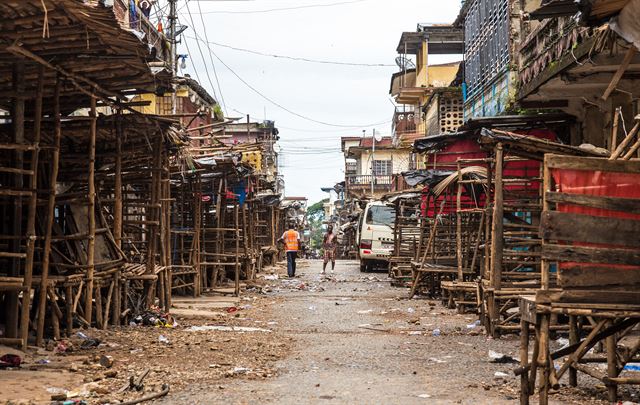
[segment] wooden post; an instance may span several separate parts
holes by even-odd
[[[462,194],[462,184],[461,182],[463,177],[462,175],[460,162],[457,162],[458,175],[457,194],[456,207],[457,211],[456,216],[456,245],[457,267],[458,271],[457,280],[461,283],[463,280],[463,268],[462,245],[462,206],[461,202]]]
[[[238,296],[240,295],[240,264],[239,260],[240,250],[240,241],[239,218],[239,203],[237,200],[234,206],[234,216],[235,238],[235,295]]]
[[[526,367],[529,362],[529,324],[526,320],[522,319],[521,320],[520,350],[519,356],[520,358],[520,367]],[[520,397],[520,405],[529,405],[529,376],[527,372],[523,372],[520,377],[521,381],[520,382],[521,386]]]
[[[88,216],[89,236],[87,248],[87,262],[86,289],[84,311],[85,319],[91,326],[92,320],[92,302],[94,294],[95,249],[95,232],[96,228],[95,221],[95,158],[97,127],[96,97],[91,97],[90,117],[92,117],[90,124],[89,161],[88,186]]]
[[[503,212],[504,208],[503,203],[503,147],[500,142],[496,147],[495,186],[494,205],[491,234],[491,286],[496,289],[500,288],[502,281],[502,261],[504,240],[503,237]]]
[[[552,191],[552,180],[550,171],[546,163],[546,156],[543,169],[543,212],[549,211],[549,204],[546,198],[546,193]],[[550,285],[549,274],[549,262],[545,259],[541,259],[541,290],[548,290]],[[542,240],[543,247],[546,242],[544,238]]]
[[[66,333],[67,337],[71,337],[73,326],[73,288],[70,284],[65,286],[65,311]]]
[[[123,134],[122,129],[122,115],[119,109],[116,119],[116,154],[115,163],[114,208],[114,237],[117,247],[121,249],[122,248],[123,212],[122,189],[122,138]]]
[[[612,334],[605,339],[606,346],[607,364],[607,376],[610,378],[615,378],[618,376],[617,363],[617,358],[616,354],[617,346],[616,335]],[[609,402],[613,403],[617,403],[617,383],[612,381],[606,383],[608,394],[608,398]],[[613,320],[608,320],[606,325],[607,329],[613,327]]]
[[[579,340],[578,331],[577,320],[577,316],[573,315],[569,315],[569,344],[573,345],[577,344]],[[572,387],[576,387],[578,382],[577,377],[577,370],[572,367],[569,370],[569,383]]]
[[[207,277],[201,277],[201,261],[200,257],[201,253],[201,225],[203,213],[202,210],[202,197],[201,178],[199,173],[192,181],[193,193],[193,201],[194,205],[193,212],[193,223],[194,229],[192,258],[195,271],[194,280],[194,297],[200,296],[201,292],[202,280]]]
[[[550,363],[549,348],[549,334],[550,314],[541,314],[539,320],[540,324],[539,339],[539,352],[537,361],[540,367],[540,397],[539,401],[540,405],[548,405],[548,397],[550,386],[550,381],[551,369],[554,365]]]
[[[13,141],[17,144],[24,144],[25,99],[21,96],[24,92],[24,63],[18,61],[13,65],[12,84],[12,89],[15,95],[12,101],[12,107],[11,116],[13,127]],[[11,291],[6,294],[6,299],[8,302],[6,326],[6,336],[10,338],[16,338],[20,337],[24,334],[19,331],[19,323],[20,317],[19,315],[18,292]],[[11,217],[12,230],[11,234],[17,238],[9,241],[10,251],[14,253],[20,253],[23,233],[22,224],[22,198],[18,197],[15,201],[12,218]],[[17,277],[24,276],[21,272],[21,258],[15,258],[10,259],[10,268],[9,272],[10,276]],[[14,157],[14,163],[15,169],[22,170],[24,167],[24,152],[21,150],[15,150]],[[17,189],[23,189],[23,178],[22,174],[16,174],[14,178],[13,186]],[[28,287],[30,293],[31,285],[23,281],[23,286]]]
[[[39,146],[41,135],[42,111],[44,84],[44,68],[39,66],[36,100],[35,104],[34,137],[33,144],[36,146],[31,155],[31,162],[30,167],[33,172],[30,176],[29,187],[32,193],[29,200],[27,224],[26,245],[26,254],[24,278],[24,286],[26,289],[23,293],[20,325],[21,331],[22,347],[23,351],[27,349],[27,345],[29,326],[29,318],[31,291],[36,235],[35,227],[37,203],[37,182],[38,164]],[[39,316],[44,322],[45,311],[43,310]],[[46,303],[46,284],[42,288],[44,291],[44,300]]]
[[[39,346],[43,343],[43,338],[45,319],[46,292],[50,261],[52,231],[55,213],[56,191],[56,187],[59,165],[60,148],[61,138],[60,99],[60,95],[62,83],[60,76],[57,77],[54,93],[54,111],[53,113],[55,122],[54,137],[54,143],[52,153],[51,170],[49,180],[49,191],[47,205],[44,245],[42,264],[42,270],[39,297],[39,315],[37,325],[37,330],[36,345]]]

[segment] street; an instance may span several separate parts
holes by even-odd
[[[285,358],[276,364],[277,376],[269,379],[205,382],[191,386],[178,394],[171,394],[159,403],[203,403],[260,404],[264,403],[293,404],[308,403],[345,404],[502,403],[515,403],[517,396],[517,382],[511,371],[513,364],[494,364],[489,362],[489,349],[516,356],[518,338],[514,336],[494,341],[466,326],[474,323],[476,315],[458,315],[434,301],[406,299],[406,290],[389,286],[386,273],[360,273],[357,261],[338,261],[334,280],[321,282],[320,272],[322,263],[318,261],[303,262],[299,265],[296,283],[305,285],[305,290],[283,289],[277,295],[283,298],[264,315],[277,323],[273,331],[286,338],[293,338],[292,348]],[[509,375],[503,379],[493,376],[497,371]],[[286,279],[280,281],[290,287],[291,281]],[[434,337],[434,329],[441,333]]]

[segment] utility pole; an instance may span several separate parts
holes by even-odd
[[[177,61],[177,37],[176,33],[177,13],[177,0],[169,0],[169,13],[168,17],[169,23],[170,58],[172,79],[176,79],[178,70]],[[174,87],[172,94],[172,114],[177,114],[177,96]]]
[[[371,184],[371,196],[373,200],[374,194],[375,173],[375,141],[376,143],[375,134],[375,128],[373,130],[372,141],[372,145],[371,166],[371,171],[372,175]]]

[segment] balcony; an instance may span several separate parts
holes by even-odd
[[[378,191],[383,190],[390,190],[393,183],[393,175],[378,175],[374,176],[370,175],[349,175],[351,176],[346,176],[347,188],[352,189],[365,189],[370,188],[373,182],[374,190]]]

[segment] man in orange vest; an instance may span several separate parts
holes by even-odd
[[[295,277],[297,252],[298,252],[300,248],[300,234],[295,229],[295,224],[290,222],[289,228],[282,236],[279,241],[284,243],[287,259],[287,268],[289,277]]]

